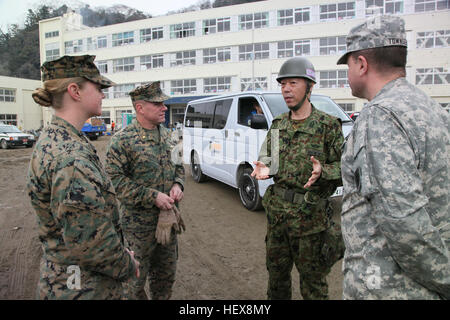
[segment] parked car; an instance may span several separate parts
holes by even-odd
[[[7,149],[14,146],[25,146],[30,149],[36,141],[34,135],[28,134],[23,132],[13,125],[0,124],[0,147],[3,149]]]
[[[208,176],[238,189],[242,204],[249,210],[257,210],[261,208],[261,200],[268,186],[273,184],[273,179],[257,180],[250,175],[254,168],[253,161],[258,160],[258,154],[273,119],[277,116],[289,110],[280,92],[241,92],[195,100],[188,103],[185,113],[183,132],[183,162],[190,165],[191,173],[196,182],[204,182]],[[349,134],[354,123],[347,114],[332,100],[326,96],[313,94],[310,99],[316,108],[341,119],[344,137]],[[257,102],[261,108],[264,114],[255,114],[253,105]],[[334,196],[342,195],[342,188],[338,188]]]

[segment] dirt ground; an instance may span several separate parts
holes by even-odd
[[[198,185],[192,179],[186,166],[186,177],[185,196],[181,204],[181,208],[187,228],[186,232],[179,236],[179,257],[176,281],[174,285],[172,299],[190,299],[194,300],[215,299],[233,299],[265,300],[266,296],[268,274],[265,265],[265,248],[264,241],[266,230],[266,220],[264,211],[250,212],[241,205],[237,190],[213,180]],[[15,149],[0,150],[0,299],[34,299],[39,273],[39,263],[42,251],[38,237],[36,220],[25,187],[25,178],[32,149],[19,148]],[[341,260],[333,268],[328,278],[331,299],[341,299],[342,287]],[[105,136],[93,142],[101,158],[104,159],[105,149],[110,138]],[[293,273],[293,299],[300,299],[298,274],[294,267]]]

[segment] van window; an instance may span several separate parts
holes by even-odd
[[[242,125],[250,127],[250,122],[252,114],[256,114],[258,112],[257,111],[254,106],[255,104],[259,106],[259,104],[255,97],[246,97],[245,98],[241,98],[239,99],[238,108],[238,123]]]
[[[185,122],[185,127],[194,127],[194,123],[197,121],[201,121],[202,125],[202,128],[212,128],[213,117],[214,113],[215,106],[215,102],[206,102],[190,105],[187,108]]]
[[[228,100],[224,100],[218,101],[216,103],[216,107],[214,117],[214,122],[213,127],[216,129],[222,129],[225,127],[229,112],[231,107],[232,101],[232,99],[226,99]]]

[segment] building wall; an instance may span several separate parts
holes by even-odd
[[[38,129],[42,124],[43,115],[41,106],[37,105],[32,98],[32,92],[42,85],[40,81],[1,76],[0,77],[0,121],[13,124],[23,130]]]
[[[132,110],[131,102],[125,93],[136,86],[146,82],[160,80],[164,91],[171,96],[189,96],[215,94],[253,89],[257,90],[279,90],[276,78],[279,68],[288,57],[283,52],[282,46],[299,46],[304,50],[309,39],[309,50],[305,55],[315,66],[319,80],[313,92],[327,95],[340,104],[348,104],[349,109],[359,111],[367,101],[353,97],[346,81],[346,66],[337,66],[336,62],[345,50],[345,38],[351,28],[363,22],[371,11],[368,5],[376,1],[370,0],[342,1],[314,0],[270,0],[259,2],[165,16],[96,28],[87,28],[80,24],[80,15],[68,14],[62,17],[40,21],[41,62],[61,56],[65,54],[94,54],[103,74],[118,84],[118,87],[105,90],[104,110],[110,113],[110,118],[115,121],[122,110]],[[407,78],[442,104],[450,103],[450,10],[448,2],[432,1],[438,9],[422,12],[421,8],[422,0],[383,0],[384,11],[397,4],[406,23],[408,46]],[[309,21],[280,26],[283,19],[279,15],[291,9],[300,13],[309,12]],[[204,63],[205,49],[229,48],[229,58],[222,62]],[[242,30],[240,16],[250,14],[259,24],[262,20],[267,27]],[[229,31],[212,33],[210,26],[206,35],[205,20],[216,19],[216,25],[229,22]],[[142,42],[140,31],[150,28],[153,32],[162,30],[162,38]],[[192,27],[179,32],[180,37],[195,31],[195,36],[170,38],[174,25],[192,23]],[[155,68],[153,63],[149,70],[142,65],[145,56],[162,56],[162,65]],[[333,4],[337,4],[338,14],[350,15],[341,19],[333,19]],[[125,44],[113,47],[113,43],[120,43],[117,34],[125,38]],[[256,50],[246,55],[240,50],[254,46]],[[213,81],[225,81],[227,85],[211,85]],[[260,12],[265,12],[264,19],[258,21]],[[324,19],[323,9],[328,11],[328,19]],[[333,41],[344,41],[341,45],[333,45]],[[189,89],[194,80],[196,85],[194,90]],[[45,38],[46,34],[55,35],[57,30],[57,36]],[[178,81],[182,80],[184,84],[180,89]],[[190,57],[190,51],[195,52],[195,57]],[[211,49],[206,54],[211,59]],[[220,58],[217,50],[214,58]],[[177,59],[177,53],[185,58]],[[217,19],[228,18],[225,22]],[[46,48],[54,51],[46,52]]]

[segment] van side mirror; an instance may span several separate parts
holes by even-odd
[[[251,119],[251,128],[256,129],[268,129],[268,125],[265,117],[264,114],[252,114]]]

